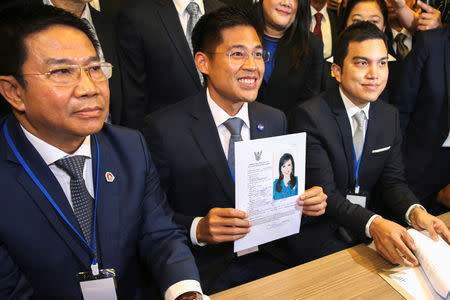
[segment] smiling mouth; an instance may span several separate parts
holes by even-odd
[[[292,12],[279,9],[276,9],[276,11],[280,14],[284,16],[287,16],[291,14],[291,13]]]
[[[102,108],[98,106],[94,107],[91,107],[85,108],[81,110],[76,111],[75,114],[80,116],[87,117],[97,117],[101,115],[103,111],[103,108]]]

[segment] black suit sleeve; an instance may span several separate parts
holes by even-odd
[[[403,63],[401,67],[400,75],[392,93],[391,103],[396,106],[400,113],[400,124],[403,133],[404,133],[408,125],[411,113],[414,111],[416,104],[418,94],[421,87],[422,77],[422,70],[429,56],[429,48],[425,39],[426,35],[420,33],[415,36],[415,45]]]
[[[185,230],[178,227],[173,220],[173,211],[168,205],[165,193],[161,188],[156,168],[148,152],[144,138],[140,135],[140,142],[146,158],[147,169],[145,191],[143,204],[144,216],[141,233],[140,246],[141,255],[157,281],[163,294],[171,285],[180,281],[190,279],[200,281],[198,272],[194,258],[188,246]]]
[[[32,293],[33,295],[33,290],[26,279],[12,259],[9,255],[7,250],[2,243],[0,246],[0,299],[16,299],[20,300],[31,299]]]
[[[306,165],[306,188],[310,188],[314,186],[321,186],[328,197],[327,202],[326,215],[334,219],[340,225],[348,228],[357,234],[361,240],[366,239],[365,232],[365,226],[367,222],[374,213],[365,208],[348,201],[344,195],[345,191],[341,191],[337,188],[334,177],[339,176],[339,171],[335,172],[332,165],[331,158],[328,151],[325,139],[322,134],[321,130],[315,121],[315,117],[313,118],[308,111],[300,106],[294,113],[290,122],[290,130],[293,132],[307,132]],[[347,170],[340,170],[346,173]]]
[[[146,113],[146,101],[145,97],[146,91],[146,61],[144,53],[142,38],[136,24],[134,24],[132,16],[128,14],[126,10],[119,14],[117,28],[117,44],[118,58],[121,71],[122,87],[122,118],[121,123],[129,128],[142,129],[142,122]]]
[[[170,202],[170,184],[177,181],[172,178],[171,165],[171,159],[167,155],[168,151],[166,151],[164,137],[164,129],[157,126],[157,123],[151,115],[148,115],[144,121],[143,134],[151,153],[152,159],[154,162],[158,171],[162,188],[169,197],[169,204]],[[183,226],[189,232],[192,222],[196,216],[188,216],[175,212],[175,221]],[[183,151],[181,144],[180,146],[180,151]]]

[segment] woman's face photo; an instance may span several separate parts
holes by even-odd
[[[292,162],[289,158],[289,160],[285,161],[282,166],[281,169],[282,175],[283,173],[284,178],[290,178],[290,176],[292,172]]]
[[[287,29],[291,26],[295,19],[297,11],[298,4],[297,0],[264,0],[262,5],[263,5],[264,18],[266,24],[264,29],[270,33],[277,32],[278,36],[273,37],[281,37]]]
[[[359,3],[355,5],[350,13],[348,18],[346,22],[346,27],[358,22],[367,21],[372,23],[377,26],[380,30],[384,32],[385,28],[384,23],[384,19],[381,10],[379,6],[376,2],[372,1],[365,1]]]

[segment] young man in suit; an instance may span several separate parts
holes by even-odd
[[[126,6],[119,14],[117,29],[117,35],[120,66],[122,71],[123,91],[123,125],[131,128],[142,129],[144,117],[150,113],[198,93],[202,88],[202,84],[194,62],[192,50],[189,43],[192,28],[198,18],[206,12],[223,5],[219,0],[139,0]]]
[[[441,189],[448,187],[440,194],[443,196],[448,193],[450,180],[450,102],[450,27],[423,32],[417,34],[416,42],[418,47],[413,49],[405,61],[399,77],[398,83],[393,92],[392,104],[397,107],[400,113],[400,123],[403,133],[403,155],[405,166],[406,178],[411,188],[422,203],[432,213],[442,213],[449,210],[450,204],[449,197],[439,197],[442,203],[448,203],[446,208],[436,202],[436,197]]]
[[[377,206],[375,199],[370,197],[376,185],[381,189],[381,197],[376,199],[383,202],[395,216],[405,221],[417,229],[427,229],[433,239],[437,239],[438,234],[449,240],[450,234],[444,223],[424,210],[408,187],[404,178],[401,151],[401,133],[397,110],[377,99],[386,85],[388,74],[387,60],[388,56],[385,35],[374,24],[363,22],[348,27],[341,36],[336,51],[332,69],[340,86],[334,90],[326,92],[301,105],[295,112],[291,128],[295,132],[307,132],[307,160],[306,186],[321,185],[328,196],[328,208],[321,222],[331,224],[316,231],[316,236],[325,239],[334,239],[342,237],[348,246],[352,245],[352,233],[360,240],[373,239],[378,252],[390,262],[410,266],[418,263],[412,252],[415,248],[413,241],[404,227],[375,214],[371,209]],[[308,228],[313,231],[320,227]]]
[[[110,63],[101,62],[94,46],[97,42],[89,27],[79,19],[63,10],[45,5],[32,5],[2,10],[0,14],[0,44],[9,46],[0,49],[0,92],[12,107],[13,114],[1,120],[0,147],[0,188],[3,194],[0,217],[0,299],[83,299],[78,272],[86,272],[87,277],[95,276],[101,269],[114,268],[117,288],[112,283],[107,292],[114,293],[121,299],[149,299],[146,270],[154,274],[165,299],[193,299],[192,294],[201,299],[198,271],[193,257],[187,245],[185,234],[172,220],[173,214],[160,187],[157,172],[147,150],[144,139],[139,133],[105,124],[109,103],[108,79],[113,71]],[[90,281],[90,285],[98,286],[97,281]]]
[[[202,285],[207,292],[216,292],[284,269],[285,265],[279,260],[285,258],[274,245],[262,245],[257,252],[238,257],[233,253],[233,241],[245,236],[252,229],[246,212],[235,209],[235,185],[232,172],[234,166],[231,135],[234,121],[240,125],[234,131],[243,141],[286,134],[286,117],[281,111],[254,101],[263,77],[264,67],[263,48],[252,19],[242,10],[226,7],[202,16],[194,30],[193,39],[196,66],[205,76],[207,89],[172,106],[157,112],[146,118],[145,136],[158,169],[163,187],[168,195],[169,202],[176,213],[175,220],[189,230],[194,254],[200,271]],[[326,197],[318,186],[300,195],[299,204],[303,206],[303,214],[322,215],[326,205]]]
[[[109,122],[119,125],[122,113],[121,90],[121,77],[116,50],[114,31],[114,17],[112,13],[108,13],[104,11],[100,12],[92,8],[88,3],[93,0],[4,0],[0,6],[0,10],[5,7],[16,5],[36,5],[40,4],[51,5],[65,10],[75,15],[80,18],[89,25],[100,45],[100,59],[110,62],[113,66],[113,75],[109,80],[110,89],[111,89]],[[4,114],[1,113],[5,110],[5,114],[10,112],[9,105],[7,110],[2,109],[0,104],[0,116]]]

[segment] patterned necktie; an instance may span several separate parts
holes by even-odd
[[[191,1],[187,6],[186,9],[187,13],[188,11],[189,17],[186,30],[186,38],[190,49],[192,54],[194,55],[193,51],[192,38],[192,33],[193,29],[200,18],[201,17],[201,13],[199,5],[195,2]],[[200,80],[202,86],[204,84],[204,80],[203,76],[201,72],[197,70]]]
[[[398,33],[395,38],[396,43],[397,47],[397,54],[402,60],[406,57],[409,52],[409,50],[407,46],[406,46],[404,42],[407,37],[406,35],[402,33]]]
[[[314,28],[313,33],[317,36],[322,40],[321,22],[323,17],[323,15],[319,12],[318,12],[313,16],[315,16],[316,22],[316,24]]]
[[[93,228],[93,206],[94,202],[87,190],[83,176],[84,163],[86,158],[83,156],[73,156],[61,159],[55,162],[56,166],[64,170],[70,177],[70,187],[73,209],[83,233],[85,239],[89,246],[91,246]]]
[[[353,137],[353,142],[355,150],[357,161],[359,161],[360,157],[361,156],[364,143],[364,136],[366,117],[364,111],[362,111],[362,110],[352,116],[352,118],[356,121],[357,125]]]
[[[231,134],[230,140],[229,142],[228,157],[228,161],[234,175],[235,173],[235,142],[240,141],[242,141],[241,130],[244,123],[243,119],[237,118],[230,118],[222,124],[228,129]]]

